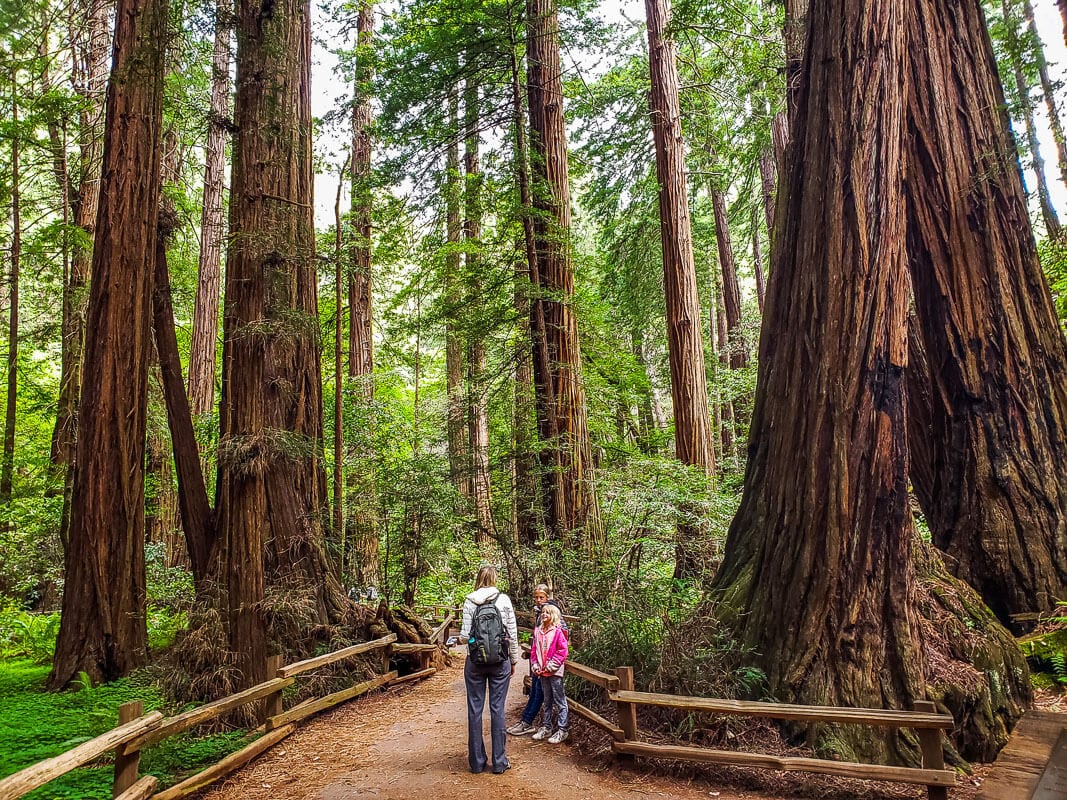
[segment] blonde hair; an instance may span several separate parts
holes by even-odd
[[[495,587],[497,582],[497,568],[491,565],[487,565],[480,568],[477,575],[474,587],[474,591],[487,587]]]
[[[549,620],[552,625],[558,626],[561,621],[561,616],[559,610],[554,605],[546,604],[542,610],[542,622],[546,619]]]
[[[533,591],[533,594],[543,593],[547,598],[551,599],[553,595],[551,590],[549,586],[545,583],[541,583],[536,585]]]

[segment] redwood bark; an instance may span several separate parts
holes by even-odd
[[[361,0],[357,20],[357,49],[352,124],[352,174],[350,266],[348,279],[349,345],[348,375],[358,384],[358,396],[367,408],[368,430],[364,432],[364,441],[368,443],[361,453],[353,453],[347,483],[349,513],[346,523],[345,538],[351,543],[352,553],[349,563],[356,584],[362,586],[377,584],[380,571],[379,547],[376,516],[377,494],[374,482],[373,413],[374,389],[373,371],[374,367],[372,277],[372,222],[373,200],[372,161],[372,101],[374,26],[373,3]]]
[[[80,416],[61,624],[49,685],[62,688],[84,670],[94,681],[113,680],[144,663],[146,644],[144,566],[144,466],[151,298],[159,193],[165,27],[169,16],[166,0],[118,0],[111,75],[108,86],[101,194],[92,261],[93,278],[88,309]]]
[[[908,249],[918,318],[929,363],[928,378],[932,385],[929,437],[936,447],[914,450],[916,490],[937,546],[947,553],[954,573],[975,587],[1000,619],[1008,624],[1012,614],[1047,610],[1067,594],[1067,476],[1062,467],[1067,456],[1067,352],[1032,237],[1020,170],[1008,123],[990,40],[977,1],[915,0],[909,19],[913,38],[933,44],[908,51],[913,85],[931,87],[929,92],[914,92],[908,105],[909,136]]]
[[[223,380],[220,422],[219,531],[226,545],[229,635],[242,683],[249,685],[263,679],[268,633],[264,602],[269,584],[272,596],[297,595],[302,601],[300,616],[274,632],[288,650],[310,650],[316,630],[340,619],[346,608],[337,573],[326,555],[324,529],[328,524],[323,445],[323,426],[313,221],[310,89],[310,8],[307,0],[285,0],[269,4],[254,0],[240,0],[237,18],[237,80],[230,222],[231,238],[225,289]]]
[[[573,535],[589,549],[599,548],[603,541],[603,529],[593,481],[593,468],[577,321],[573,307],[574,275],[570,237],[571,217],[567,152],[559,44],[559,27],[556,0],[527,0],[527,83],[533,152],[534,206],[539,213],[536,220],[538,271],[536,288],[542,299],[536,306],[543,312],[546,354],[534,360],[535,386],[540,396],[547,397],[552,383],[553,408],[539,402],[539,433],[542,440],[542,473],[545,477],[546,524],[551,534],[564,539]]]
[[[192,413],[199,416],[213,411],[215,398],[216,354],[218,339],[222,248],[225,232],[223,201],[226,138],[229,121],[230,77],[230,34],[233,0],[220,0],[216,3],[209,127],[206,145],[198,280],[195,301],[189,369],[189,396]]]
[[[728,535],[724,562],[715,582],[739,636],[765,671],[771,693],[785,701],[847,706],[906,708],[925,693],[914,595],[903,384],[907,275],[904,255],[903,127],[906,74],[903,7],[878,0],[813,0],[809,9],[809,44],[796,94],[796,109],[779,207],[780,220],[760,350],[760,368],[743,498]],[[915,752],[898,734],[841,729],[822,741],[845,755],[904,759]]]
[[[764,310],[765,298],[764,258],[761,246],[758,219],[758,210],[753,206],[751,226],[752,230],[752,240],[753,262],[756,285],[758,306],[761,316]]]
[[[491,510],[487,400],[485,380],[486,358],[484,334],[477,322],[468,337],[467,358],[467,413],[471,484],[477,523],[476,540],[483,543],[489,541],[494,528]],[[477,319],[481,314],[483,277],[480,273],[480,253],[482,229],[482,197],[484,180],[479,161],[479,89],[477,83],[468,78],[464,90],[465,145],[464,150],[464,213],[465,273],[467,288],[467,313]]]

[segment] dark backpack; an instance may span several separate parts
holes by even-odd
[[[496,601],[499,596],[498,591],[476,607],[472,617],[468,647],[468,654],[473,664],[480,667],[490,667],[499,665],[509,658],[509,648],[508,637]]]

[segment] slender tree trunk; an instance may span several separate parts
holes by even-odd
[[[722,191],[714,185],[711,189],[715,222],[715,233],[719,263],[722,274],[722,290],[724,302],[723,308],[728,336],[727,359],[731,369],[743,368],[748,362],[747,346],[741,328],[741,302],[735,262],[729,229],[726,201]]]
[[[445,257],[446,333],[446,374],[448,446],[451,480],[462,497],[469,498],[473,494],[469,469],[469,431],[466,422],[466,410],[463,396],[465,349],[457,321],[461,315],[462,295],[460,281],[462,224],[461,219],[461,196],[458,130],[459,126],[458,91],[453,89],[449,98],[449,130],[457,132],[448,144],[444,193],[446,208],[446,235],[448,247]]]
[[[69,521],[76,439],[77,415],[81,387],[86,307],[98,208],[103,150],[104,99],[111,56],[110,11],[112,5],[109,0],[85,0],[71,5],[70,32],[74,89],[81,102],[79,133],[79,164],[77,186],[70,193],[74,224],[86,235],[76,238],[63,291],[60,384],[56,421],[51,444],[51,459],[53,464],[64,467],[64,499],[60,530],[61,540],[66,543],[69,537]]]
[[[0,504],[10,504],[12,495],[16,423],[19,328],[19,274],[21,254],[20,147],[16,70],[12,68],[11,80],[12,102],[12,125],[14,129],[11,139],[11,174],[12,236],[11,242],[8,298],[9,303],[7,371],[7,387],[2,466],[0,470]]]
[[[1051,79],[1042,41],[1037,28],[1033,6],[1030,0],[1024,0],[1024,11],[1031,43],[1048,112],[1050,126],[1057,151],[1057,162],[1061,181],[1067,188],[1067,143],[1056,97],[1056,87]]]
[[[675,429],[676,455],[684,464],[697,467],[709,476],[714,473],[715,463],[712,448],[700,305],[695,268],[678,89],[677,55],[673,41],[665,36],[671,15],[670,0],[645,0],[651,82],[650,103],[655,145],[669,357]],[[684,524],[678,528],[675,577],[691,577],[699,571],[698,529]]]
[[[777,190],[777,172],[775,164],[774,152],[772,148],[766,148],[761,152],[759,163],[761,182],[761,199],[769,237],[773,236],[775,221],[775,194]]]
[[[198,279],[195,303],[189,369],[189,395],[192,413],[199,416],[213,411],[215,399],[216,356],[218,338],[222,248],[225,232],[223,201],[226,135],[229,122],[230,75],[230,29],[232,24],[233,0],[219,0],[216,5],[211,90],[211,112],[206,145]]]
[[[483,275],[479,250],[481,246],[483,177],[479,161],[479,86],[469,78],[464,89],[465,146],[464,159],[464,226],[467,297],[467,313],[478,321],[468,338],[467,359],[467,412],[471,483],[478,527],[475,539],[484,543],[490,539],[494,528],[491,507],[487,402],[485,380],[486,356],[484,338],[480,322]]]
[[[111,76],[107,93],[103,177],[92,264],[93,277],[86,328],[85,357],[62,618],[49,685],[62,688],[84,670],[94,681],[115,679],[144,663],[146,645],[144,563],[144,464],[151,301],[159,193],[165,27],[168,17],[166,0],[118,0]]]
[[[644,334],[640,326],[634,325],[631,329],[630,338],[632,351],[635,361],[641,369],[644,379],[639,388],[638,403],[639,436],[638,445],[643,453],[651,454],[657,451],[652,442],[654,435],[659,431],[653,409],[653,396],[652,377],[649,370],[648,360],[645,353]]]
[[[516,516],[518,542],[534,545],[543,525],[543,503],[538,478],[538,459],[535,449],[538,395],[534,381],[534,358],[540,359],[542,374],[547,374],[543,303],[540,296],[532,296],[532,289],[540,284],[530,171],[530,159],[519,56],[518,30],[508,4],[508,27],[511,38],[509,51],[511,72],[512,122],[515,145],[514,159],[523,229],[523,259],[517,263],[515,304],[518,313],[515,430]],[[554,406],[554,397],[549,406]]]
[[[372,278],[372,222],[373,200],[372,169],[372,101],[374,26],[373,3],[361,0],[357,21],[357,52],[352,120],[352,226],[351,253],[348,289],[349,315],[349,375],[359,386],[359,397],[366,406],[367,429],[362,436],[366,447],[354,454],[348,477],[349,513],[345,535],[353,550],[349,565],[357,586],[376,585],[380,571],[379,550],[376,514],[377,498],[375,483],[373,438],[374,366]]]
[[[736,632],[766,672],[771,693],[785,701],[850,706],[905,708],[924,695],[922,656],[914,597],[903,390],[900,375],[905,359],[906,266],[904,257],[903,132],[905,45],[902,6],[877,0],[813,0],[809,11],[811,36],[799,85],[779,212],[784,215],[769,284],[749,459],[742,502],[729,534],[724,562],[714,586],[722,592],[721,608],[735,612]],[[900,736],[842,729],[834,733],[833,747],[847,757],[877,755],[899,760],[914,753]],[[862,126],[842,124],[848,119],[864,119]]]
[[[1035,177],[1039,203],[1047,235],[1054,240],[1060,237],[1061,225],[1051,199],[1045,168],[1045,163],[1041,151],[1034,114],[1035,110],[1021,60],[1019,34],[1020,24],[1013,11],[1009,0],[1002,0],[1002,9],[1005,25],[1009,32],[1012,42],[1008,49],[1016,86],[1020,112],[1023,117],[1031,162]]]
[[[1060,12],[1063,22],[1062,21],[1065,44],[1067,42],[1067,0],[1056,0],[1056,4]]]
[[[227,261],[222,398],[220,426],[219,530],[226,547],[229,637],[243,683],[250,685],[263,679],[268,635],[264,604],[268,585],[273,597],[298,596],[302,602],[300,616],[273,633],[288,651],[308,652],[322,627],[339,621],[348,608],[338,575],[326,553],[324,529],[329,523],[323,448],[323,420],[314,245],[310,92],[310,8],[307,0],[284,0],[269,7],[258,0],[240,0],[237,18],[237,84],[230,220],[231,248]]]
[[[344,468],[345,464],[344,439],[344,292],[345,283],[343,239],[343,223],[341,211],[341,200],[345,172],[350,162],[347,158],[338,174],[338,184],[335,197],[334,214],[335,225],[334,258],[335,276],[334,365],[333,495],[333,528],[340,536],[340,552],[338,561],[343,583],[349,575],[346,555],[348,547],[344,510]]]
[[[935,46],[910,49],[911,82],[930,91],[914,93],[908,107],[910,158],[908,202],[908,249],[918,320],[929,365],[926,376],[932,386],[930,424],[924,435],[934,446],[913,446],[913,482],[936,545],[948,554],[954,573],[975,587],[1000,619],[1008,624],[1013,614],[1048,610],[1067,595],[1067,462],[1067,351],[1033,242],[1022,182],[990,41],[977,1],[916,0],[909,18],[913,38]]]
[[[721,282],[715,281],[715,301],[714,322],[716,331],[717,349],[720,365],[724,368],[730,368],[730,360],[732,352],[731,342],[729,335],[725,299]],[[719,426],[722,454],[724,459],[728,457],[735,457],[737,453],[735,430],[735,412],[733,400],[723,396],[722,381],[720,380],[718,388],[719,400]]]
[[[535,358],[534,369],[536,390],[543,397],[548,394],[547,383],[553,383],[554,405],[550,414],[540,401],[539,431],[543,444],[542,472],[552,480],[558,474],[559,490],[547,484],[545,493],[547,525],[552,535],[565,538],[573,534],[589,549],[598,549],[603,542],[603,529],[594,487],[592,453],[588,427],[577,320],[573,307],[574,275],[570,238],[571,212],[556,0],[527,0],[527,75],[530,121],[533,141],[534,203],[539,215],[535,223],[537,242],[539,306],[543,312],[547,354]]]
[[[758,306],[761,316],[764,310],[765,296],[764,260],[761,246],[758,217],[759,213],[757,208],[753,205],[751,226],[752,230],[752,240],[753,262],[756,284]]]

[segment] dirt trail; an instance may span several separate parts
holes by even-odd
[[[256,761],[201,796],[205,800],[343,800],[369,798],[380,800],[427,800],[443,796],[451,800],[637,800],[647,798],[742,800],[789,800],[779,795],[689,785],[666,776],[651,776],[625,770],[606,770],[594,760],[583,759],[570,744],[552,745],[528,737],[508,737],[508,755],[513,767],[502,775],[469,773],[466,755],[466,705],[461,662],[420,683],[382,695],[368,696],[314,719]],[[512,681],[508,704],[509,724],[517,718],[526,701],[521,691],[521,670]],[[486,708],[485,727],[488,748],[488,712]],[[577,719],[574,728],[586,725]]]

